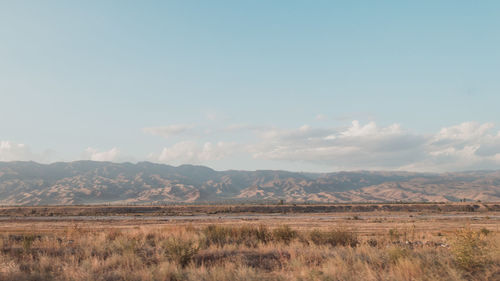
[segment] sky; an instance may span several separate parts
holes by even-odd
[[[124,162],[148,161],[173,165],[190,164],[205,165],[218,170],[237,169],[278,169],[315,172],[347,170],[398,170],[440,172],[500,168],[500,1],[123,1],[53,1],[0,1],[0,161],[34,161],[44,163],[81,160]]]

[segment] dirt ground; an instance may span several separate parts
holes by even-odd
[[[75,227],[83,229],[101,230],[115,228],[135,228],[143,226],[169,227],[186,226],[200,227],[210,224],[236,225],[251,224],[255,225],[264,224],[270,227],[274,227],[285,224],[296,229],[306,229],[317,228],[321,229],[336,228],[345,228],[364,236],[368,236],[386,233],[391,229],[396,229],[429,233],[436,235],[448,233],[464,227],[475,229],[485,228],[494,231],[500,231],[500,212],[496,211],[464,212],[414,212],[402,211],[396,212],[374,211],[372,212],[345,212],[323,213],[243,213],[203,214],[178,216],[168,215],[150,215],[82,216],[0,216],[0,233],[48,233],[62,231]]]

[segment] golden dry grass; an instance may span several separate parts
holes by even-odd
[[[258,223],[236,224],[201,224],[139,225],[123,228],[92,228],[91,224],[77,225],[52,232],[39,232],[34,228],[21,232],[2,232],[0,239],[0,280],[260,280],[472,280],[500,280],[500,254],[499,249],[500,235],[497,230],[484,231],[467,228],[437,234],[413,227],[404,227],[368,235],[351,226],[326,225],[320,228],[296,228],[263,221]]]
[[[486,209],[472,212],[439,212],[424,210],[407,212],[406,207],[401,211],[348,212],[325,213],[249,214],[227,214],[169,217],[144,215],[116,217],[7,217],[0,218],[0,280],[296,280],[500,280],[500,235],[499,212]]]

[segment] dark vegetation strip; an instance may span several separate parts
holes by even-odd
[[[297,204],[287,205],[179,205],[175,206],[171,205],[157,206],[55,206],[33,207],[0,207],[0,216],[101,216],[124,215],[156,215],[161,216],[172,215],[183,216],[209,214],[234,214],[253,213],[257,214],[298,213],[328,213],[351,212],[374,212],[378,211],[397,212],[433,212],[437,213],[446,212],[467,212],[490,211],[500,211],[500,203],[413,203],[403,204],[399,203],[369,204],[341,204],[301,205]]]

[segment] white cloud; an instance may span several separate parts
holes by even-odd
[[[182,141],[163,148],[156,154],[149,155],[149,160],[177,165],[182,164],[200,164],[211,165],[220,160],[225,163],[235,163],[230,168],[238,167],[238,160],[255,158],[254,162],[244,163],[245,166],[259,168],[256,164],[279,169],[285,167],[316,167],[322,171],[372,169],[423,171],[433,172],[482,169],[500,169],[500,133],[492,123],[482,123],[468,122],[443,128],[427,134],[418,134],[402,128],[399,124],[380,126],[374,122],[362,123],[355,120],[348,126],[342,128],[330,127],[315,127],[307,124],[296,128],[289,129],[241,124],[218,128],[207,127],[212,137],[216,136],[220,139],[239,140],[239,143],[227,142],[200,141],[204,136],[190,130],[195,127],[187,125],[175,125],[164,127],[144,128],[145,132],[166,137],[177,135],[192,134],[197,141]],[[49,153],[33,153],[27,145],[6,141],[0,141],[0,161],[31,160],[39,162],[48,162]],[[144,156],[125,158],[116,147],[103,152],[89,146],[80,158],[98,161],[130,161],[143,160]],[[276,165],[277,161],[281,161],[283,165]]]
[[[24,144],[16,143],[9,141],[0,141],[0,161],[22,161],[31,160],[34,156],[28,147]]]
[[[150,160],[172,164],[198,164],[221,159],[229,155],[233,152],[236,145],[233,143],[220,142],[216,143],[207,142],[202,145],[192,141],[185,141],[174,144],[170,147],[165,147],[159,155],[150,155]]]
[[[107,151],[98,151],[97,149],[89,147],[85,150],[84,154],[83,159],[95,161],[117,161],[120,154],[120,151],[115,147]]]
[[[436,134],[433,140],[433,142],[437,143],[441,142],[460,141],[472,141],[477,140],[487,135],[490,130],[494,128],[494,124],[490,123],[480,124],[473,122],[465,122],[458,125],[445,128],[442,128],[439,133]]]
[[[354,120],[351,127],[350,127],[345,131],[341,132],[341,135],[347,137],[351,137],[366,136],[373,135],[378,133],[378,129],[375,123],[370,121],[367,125],[363,126],[360,125],[359,121],[355,120]]]
[[[398,123],[385,127],[379,127],[374,121],[363,125],[354,120],[349,127],[342,129],[329,128],[317,129],[306,126],[291,130],[267,130],[260,133],[261,142],[250,146],[249,152],[256,158],[260,159],[299,162],[307,162],[329,167],[333,170],[342,169],[401,169],[425,171],[445,171],[473,169],[489,169],[500,168],[500,134],[491,132],[495,125],[489,123],[481,124],[469,122],[441,129],[437,133],[429,135],[419,134],[414,134],[402,129]]]
[[[165,138],[171,138],[169,137],[180,135],[185,133],[192,129],[193,127],[192,125],[180,124],[176,124],[174,125],[155,127],[148,127],[143,129],[144,132],[153,135],[157,136],[161,136]]]
[[[47,162],[51,159],[53,155],[53,151],[47,150],[42,153],[33,153],[30,148],[30,147],[24,144],[12,142],[13,141],[0,141],[0,161],[28,161]]]

